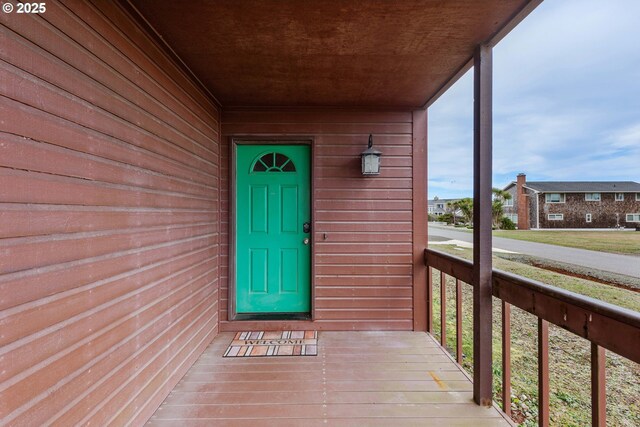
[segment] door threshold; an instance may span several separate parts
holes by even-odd
[[[233,321],[267,321],[271,320],[275,321],[302,320],[311,320],[311,316],[310,313],[241,313],[236,315],[233,319]]]

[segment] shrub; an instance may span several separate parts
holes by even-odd
[[[453,214],[449,213],[448,213],[441,215],[439,218],[440,221],[445,222],[448,224],[452,224],[453,222]]]
[[[503,217],[500,222],[500,229],[507,230],[515,230],[516,226],[514,222],[510,219],[506,217]]]

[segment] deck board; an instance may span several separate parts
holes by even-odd
[[[223,358],[222,354],[233,337],[232,333],[221,333],[175,388],[149,421],[148,425],[159,427],[172,425],[191,426],[328,426],[432,426],[510,426],[498,409],[479,407],[472,402],[472,384],[455,363],[448,357],[431,336],[423,333],[405,332],[326,332],[319,332],[319,355],[314,357]]]

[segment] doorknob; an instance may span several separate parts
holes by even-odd
[[[303,240],[303,244],[306,245],[308,245],[310,241],[310,239],[308,238],[304,238]]]

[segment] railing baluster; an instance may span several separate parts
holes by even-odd
[[[545,427],[549,427],[549,350],[549,322],[541,318],[538,318],[538,420],[539,426]]]
[[[440,291],[441,313],[441,338],[440,343],[442,347],[446,349],[446,277],[445,273],[441,271],[440,274]]]
[[[462,353],[463,355],[462,346],[463,339],[462,334],[462,313],[463,315],[462,306],[462,283],[460,279],[456,279],[456,360],[460,365],[462,362]]]
[[[546,318],[538,318],[538,413],[539,425],[548,426],[550,422],[549,347],[549,324],[558,325],[570,332],[591,341],[592,424],[599,427],[606,425],[606,348],[629,360],[640,363],[640,347],[628,343],[640,342],[640,317],[638,313],[603,303],[597,300],[513,274],[494,270],[492,274],[492,295],[502,300],[503,374],[503,411],[511,416],[511,366],[511,333],[510,329],[511,305],[537,316],[541,314]],[[425,249],[425,263],[429,270],[428,290],[429,332],[433,333],[433,275],[437,270],[441,275],[441,284],[446,287],[446,275],[456,279],[456,362],[462,364],[462,325],[463,308],[462,287],[463,282],[475,287],[473,264],[468,261],[430,249]],[[440,339],[446,342],[446,305],[442,311],[442,320],[445,336]],[[588,327],[575,319],[588,318]],[[446,304],[446,290],[442,289],[442,301]],[[474,387],[474,399],[477,391]]]
[[[599,427],[606,427],[606,353],[604,348],[597,345],[591,342],[591,381],[592,395],[591,399],[592,403],[592,426]]]
[[[433,268],[428,266],[427,294],[427,332],[433,335]]]
[[[502,303],[502,388],[503,410],[507,416],[511,416],[511,333],[511,305],[503,300]]]

